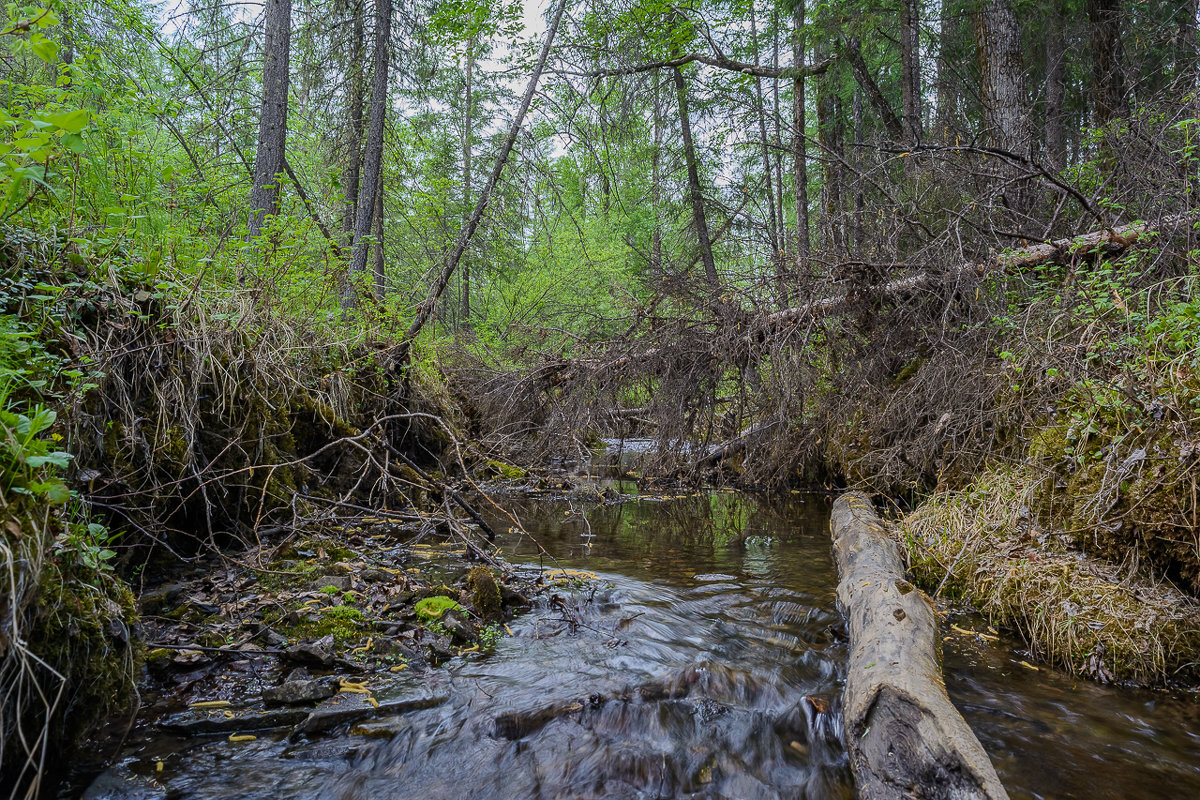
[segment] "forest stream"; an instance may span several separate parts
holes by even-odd
[[[504,536],[506,556],[517,565],[579,569],[575,583],[540,598],[531,612],[515,619],[491,655],[461,655],[442,668],[408,676],[376,695],[381,702],[418,696],[402,715],[310,738],[265,733],[251,741],[230,742],[225,736],[172,738],[149,726],[132,732],[118,769],[94,784],[87,797],[470,798],[850,798],[854,790],[840,736],[840,697],[846,658],[835,601],[836,572],[831,558],[826,497],[793,493],[769,502],[723,489],[673,496],[631,497],[608,503],[497,497],[528,533]],[[967,613],[951,611],[942,624],[948,691],[982,741],[1013,798],[1159,798],[1200,796],[1200,744],[1194,703],[1170,693],[1106,687],[1033,666],[1017,640]],[[156,777],[156,795],[120,792],[118,774]]]

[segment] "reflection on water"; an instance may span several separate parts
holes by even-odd
[[[598,585],[556,592],[518,621],[491,657],[472,658],[410,681],[446,701],[396,720],[385,741],[347,734],[309,741],[262,740],[240,747],[219,740],[175,756],[164,778],[172,797],[513,798],[845,798],[853,796],[841,736],[839,709],[845,651],[829,630],[838,622],[825,502],[815,498],[765,503],[725,492],[608,505],[504,501],[532,537],[509,536],[514,560],[592,570]],[[1165,694],[1123,692],[1021,667],[1012,642],[989,645],[956,636],[947,643],[947,686],[992,756],[1013,797],[1102,798],[1200,797],[1200,742],[1190,731],[1197,715],[1192,701]]]

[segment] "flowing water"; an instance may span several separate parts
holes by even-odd
[[[500,499],[532,536],[509,535],[508,554],[514,562],[594,572],[540,599],[534,611],[510,623],[511,632],[489,656],[469,656],[394,687],[395,695],[418,694],[435,704],[395,719],[390,740],[345,733],[309,740],[265,736],[254,742],[147,740],[129,756],[137,772],[171,752],[160,778],[173,798],[845,798],[854,795],[839,728],[845,647],[840,641],[826,501],[810,496],[766,503],[727,491],[607,504]],[[1003,637],[992,643],[953,632],[945,644],[947,688],[984,744],[1013,798],[1200,798],[1200,712],[1192,697],[1107,688],[1023,666],[1018,643]],[[967,617],[958,626],[980,628],[983,624]]]

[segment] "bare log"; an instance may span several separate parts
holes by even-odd
[[[941,673],[936,613],[927,597],[904,579],[899,550],[864,494],[852,491],[834,503],[831,520],[834,550],[839,571],[838,601],[848,621],[850,653],[843,703],[845,742],[860,798],[879,800],[925,797],[990,800],[1008,797],[984,749],[948,697]]]
[[[779,420],[772,419],[758,422],[745,429],[731,439],[711,446],[697,462],[697,466],[704,466],[718,463],[727,458],[742,452],[754,438],[777,425]]]

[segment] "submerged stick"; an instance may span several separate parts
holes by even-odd
[[[834,503],[831,520],[834,549],[839,572],[838,601],[848,622],[850,656],[843,699],[845,742],[860,798],[883,800],[922,797],[970,800],[1007,800],[1007,794],[986,752],[947,695],[939,661],[940,645],[935,611],[927,597],[904,579],[899,547],[888,535],[865,494],[854,492],[843,495]]]

